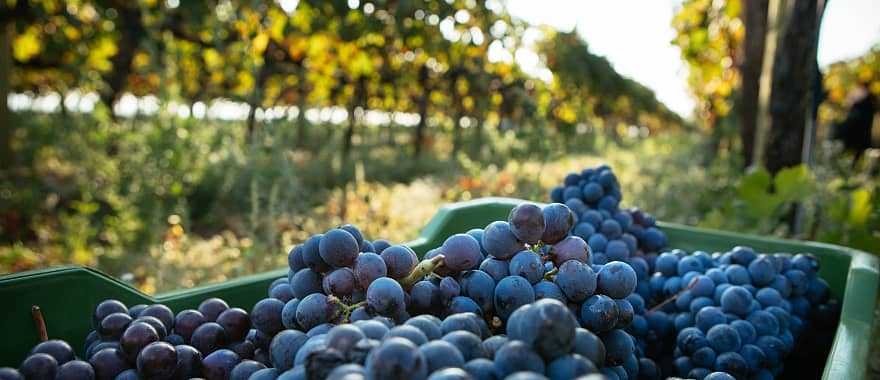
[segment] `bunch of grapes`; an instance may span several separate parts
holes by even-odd
[[[93,330],[86,338],[84,359],[77,359],[71,346],[63,340],[48,340],[37,345],[17,370],[9,368],[0,369],[0,379],[7,380],[23,379],[98,380],[170,379],[209,378],[226,378],[233,367],[243,359],[259,358],[258,341],[266,338],[257,330],[251,329],[251,316],[243,309],[229,307],[223,300],[213,298],[203,301],[197,310],[184,310],[175,315],[167,306],[161,304],[128,306],[116,300],[106,300],[97,305],[92,316]]]
[[[648,288],[639,289],[642,297],[655,307],[646,313],[650,334],[646,334],[646,350],[654,357],[669,365],[668,373],[684,377],[702,379],[714,371],[723,372],[735,378],[771,379],[783,371],[783,360],[794,351],[795,341],[814,325],[825,327],[835,326],[839,307],[836,301],[830,299],[829,286],[818,274],[819,262],[810,254],[759,254],[749,247],[736,247],[727,252],[710,254],[698,251],[689,256],[679,249],[663,253],[650,263],[653,274]],[[668,346],[676,347],[670,354]]]
[[[667,242],[665,234],[656,227],[656,221],[653,216],[637,208],[620,209],[622,195],[618,181],[611,168],[604,164],[594,168],[588,168],[579,173],[570,173],[565,177],[563,185],[552,189],[550,197],[553,202],[563,203],[573,211],[577,220],[570,233],[587,241],[593,252],[593,262],[599,264],[611,261],[628,261],[630,257],[653,256],[665,247]]]

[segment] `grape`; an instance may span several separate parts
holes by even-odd
[[[351,224],[345,224],[341,226],[340,225],[339,229],[346,231],[354,237],[357,243],[359,248],[359,252],[365,252],[363,249],[369,242],[365,240],[363,235],[361,231],[355,226]]]
[[[604,265],[597,275],[597,291],[610,297],[617,299],[623,298],[632,293],[635,288],[637,280],[635,272],[630,266],[622,262],[616,261]]]
[[[281,373],[275,368],[267,368],[258,371],[252,374],[249,380],[275,380]]]
[[[606,248],[608,241],[606,237],[600,234],[594,234],[589,238],[587,242],[593,257],[591,261],[596,262],[596,258],[600,253],[604,256],[604,252]]]
[[[719,371],[726,372],[735,377],[744,377],[748,372],[748,365],[742,356],[735,352],[724,352],[726,353],[719,354],[715,363],[715,369]]]
[[[776,267],[771,260],[765,255],[761,255],[749,263],[747,268],[753,283],[758,286],[765,286],[770,284],[773,280],[777,273]]]
[[[121,335],[128,325],[131,323],[132,319],[126,312],[118,312],[106,316],[99,324],[97,330],[98,333],[104,341],[118,340]]]
[[[115,313],[128,313],[126,306],[121,302],[117,300],[110,299],[100,302],[96,307],[92,318],[93,326],[97,329],[99,328],[102,321],[108,316]]]
[[[175,332],[181,336],[182,336],[185,342],[189,342],[195,329],[203,323],[206,322],[204,315],[199,311],[191,309],[187,309],[178,313],[175,319]]]
[[[295,298],[286,303],[283,307],[281,315],[282,325],[287,329],[301,329],[296,320],[296,310],[299,304],[300,300]]]
[[[572,348],[573,353],[580,355],[589,360],[596,365],[601,366],[604,364],[605,356],[605,349],[604,344],[601,339],[590,331],[579,327],[580,328],[576,328],[573,349]]]
[[[177,354],[174,346],[164,342],[154,342],[143,348],[137,356],[137,368],[139,373],[147,379],[167,379],[171,377],[176,369],[177,361]]]
[[[89,363],[81,360],[71,360],[66,362],[58,368],[55,377],[56,380],[84,380],[82,379],[90,380],[95,378],[94,370]],[[0,378],[4,377],[0,374]]]
[[[387,277],[394,279],[401,279],[407,276],[415,267],[417,263],[417,256],[407,247],[399,245],[395,245],[383,250],[380,254],[386,265],[387,269]]]
[[[783,301],[782,296],[776,289],[770,288],[763,288],[758,290],[754,298],[765,308],[773,306],[777,307],[781,305]]]
[[[273,338],[269,347],[269,353],[272,366],[283,372],[293,367],[295,358],[298,352],[308,339],[305,333],[295,330],[284,330],[279,333]]]
[[[220,349],[206,356],[203,361],[203,375],[206,380],[225,380],[230,378],[230,374],[240,361],[240,358],[233,351],[226,349]]]
[[[418,316],[411,318],[405,322],[405,325],[409,325],[417,328],[430,340],[436,340],[442,338],[442,331],[440,327],[434,322],[430,319],[424,316]]]
[[[343,229],[333,229],[324,234],[320,240],[318,249],[321,259],[326,263],[333,267],[345,267],[353,265],[360,251],[359,243],[352,234]]]
[[[744,267],[740,265],[735,264],[728,266],[725,270],[725,274],[727,275],[729,283],[735,285],[745,285],[751,283],[751,279],[748,270]]]
[[[715,351],[710,347],[702,347],[692,353],[691,358],[694,365],[701,367],[708,368],[712,368],[714,365],[717,356]]]
[[[711,372],[702,379],[705,380],[735,380],[735,378],[729,374],[725,372]]]
[[[515,340],[511,340],[499,349],[496,353],[494,362],[496,375],[500,378],[506,378],[507,376],[520,371],[530,371],[538,373],[545,373],[545,367],[543,359],[526,344],[520,341]]]
[[[545,225],[544,216],[541,208],[534,204],[528,203],[522,203],[513,208],[508,215],[508,221],[512,233],[516,236],[518,240],[530,244],[536,244],[541,238],[545,229]]]
[[[493,302],[495,311],[502,320],[506,320],[514,310],[523,305],[534,302],[535,298],[534,291],[531,285],[525,278],[518,276],[509,276],[501,280],[497,285],[494,292]]]
[[[716,325],[726,323],[727,319],[721,309],[717,307],[712,306],[704,308],[697,313],[695,317],[695,321],[696,327],[705,332],[707,332],[712,327]]]
[[[481,329],[477,322],[478,317],[472,313],[460,313],[451,315],[444,319],[440,326],[442,334],[447,334],[454,331],[468,331],[476,335],[481,335]]]
[[[543,278],[544,272],[544,267],[540,257],[532,251],[524,250],[513,256],[509,264],[509,271],[511,276],[520,276],[528,280],[530,284],[535,284]]]
[[[478,336],[471,332],[467,331],[453,331],[442,336],[442,340],[452,344],[460,351],[466,361],[467,361],[477,358],[485,358],[487,355],[482,346],[482,342]]]
[[[308,268],[305,268],[295,273],[291,280],[290,285],[292,289],[294,297],[297,298],[302,299],[311,294],[318,293],[323,290],[322,280],[320,274]]]
[[[428,377],[428,380],[472,380],[471,376],[461,368],[446,368],[433,373]]]
[[[359,364],[344,364],[333,369],[327,376],[327,380],[353,380],[358,379],[365,378],[366,372],[363,366]]]
[[[130,362],[134,363],[142,349],[151,344],[160,340],[159,335],[153,327],[146,323],[139,322],[131,325],[127,328],[120,338],[119,342],[121,351]]]
[[[496,335],[485,339],[481,344],[486,354],[489,359],[494,359],[497,350],[501,348],[505,344],[510,340],[505,335]]]
[[[510,258],[524,248],[524,244],[513,234],[509,223],[502,221],[496,221],[488,224],[484,231],[482,241],[482,245],[488,253],[498,259],[505,260]]]
[[[374,248],[376,254],[381,254],[385,249],[389,248],[392,244],[386,240],[383,239],[373,240],[372,244]]]
[[[590,330],[596,332],[603,332],[611,330],[617,324],[618,310],[616,302],[612,299],[604,295],[593,295],[584,302],[580,311],[581,320],[584,326]]]
[[[296,352],[294,360],[294,368],[303,366],[306,362],[307,357],[312,353],[318,351],[325,350],[327,349],[326,342],[326,334],[322,334],[313,337],[309,337],[305,344],[302,345]]]
[[[340,352],[346,354],[361,340],[366,338],[363,332],[358,328],[350,324],[345,324],[343,325],[335,326],[328,331],[326,341],[327,346]]]
[[[389,330],[387,326],[382,323],[375,320],[366,320],[364,321],[359,321],[353,324],[361,329],[361,330],[367,338],[381,340]]]
[[[242,340],[244,341],[235,342],[231,343],[227,348],[233,351],[243,360],[245,359],[252,360],[255,358],[255,353],[257,349],[256,345],[252,342],[248,340]]]
[[[426,360],[422,353],[408,340],[401,338],[393,337],[381,343],[371,354],[367,359],[365,367],[368,378],[379,379],[422,379],[426,378],[428,370]]]
[[[725,312],[732,313],[741,316],[747,315],[753,300],[752,294],[744,288],[739,286],[732,286],[723,291],[721,298],[721,310]]]
[[[296,322],[305,330],[310,330],[315,327],[322,324],[334,321],[338,315],[338,310],[336,302],[332,300],[323,294],[317,293],[307,296],[299,302],[296,312]]]
[[[739,353],[743,358],[747,364],[750,372],[756,372],[760,369],[766,365],[767,358],[763,350],[757,346],[750,344],[744,344],[740,350]]]
[[[489,255],[488,253],[483,246],[482,240],[484,234],[484,230],[480,228],[476,228],[468,231],[466,233],[471,236],[479,243],[481,251],[482,256],[484,256],[484,257]]]
[[[204,321],[209,322],[214,322],[219,315],[219,314],[229,308],[228,304],[221,299],[217,298],[209,298],[204,301],[199,305],[198,310],[204,317]]]
[[[97,352],[88,360],[95,372],[95,378],[98,380],[113,380],[117,375],[130,368],[129,364],[119,350],[111,348],[107,348]],[[21,367],[22,374],[27,378],[47,378],[51,379],[53,377],[30,377]]]
[[[534,291],[536,300],[539,299],[549,298],[556,299],[562,302],[567,302],[566,296],[561,289],[556,283],[547,280],[543,280],[532,286]]]
[[[62,365],[70,361],[75,359],[75,355],[71,346],[66,342],[62,340],[48,340],[38,344],[31,350],[30,354],[43,353],[48,354],[54,358],[58,365]]]
[[[406,339],[410,341],[417,346],[419,346],[428,342],[428,339],[422,331],[415,327],[407,325],[401,325],[391,328],[386,334],[384,338],[385,339],[392,337],[400,337]]]
[[[713,350],[720,353],[729,352],[735,352],[739,350],[742,343],[739,335],[736,329],[726,324],[721,324],[711,327],[705,336]]]
[[[773,336],[779,334],[779,322],[772,314],[765,311],[759,310],[748,315],[747,321],[754,326],[758,336],[762,336],[766,335]]]
[[[439,297],[439,288],[430,281],[420,281],[413,285],[413,287],[410,291],[410,304],[417,310],[428,310],[431,306],[435,304],[435,300]]]
[[[302,377],[310,377],[318,379],[326,379],[330,372],[337,367],[345,363],[345,359],[340,351],[330,348],[325,349],[312,352],[306,357]],[[292,371],[297,371],[300,367],[295,367]]]
[[[565,295],[571,302],[580,303],[593,295],[597,287],[597,276],[587,264],[574,260],[569,260],[561,265],[555,279],[556,283]]]
[[[370,283],[371,283],[378,278],[387,276],[387,268],[382,257],[375,253],[368,253],[361,253],[356,260],[353,268],[358,287],[361,289],[367,289]]]
[[[245,380],[249,379],[251,375],[262,369],[266,369],[267,367],[261,363],[251,360],[243,360],[234,367],[230,374],[229,380]]]
[[[401,309],[405,307],[404,292],[400,285],[395,281],[387,277],[377,278],[367,289],[367,303],[372,310],[380,315],[389,316],[393,316]],[[394,249],[394,246],[384,251],[384,253]]]
[[[441,248],[445,257],[444,266],[455,273],[478,267],[482,259],[482,255],[479,242],[470,235],[466,234],[455,234],[446,239]]]
[[[25,379],[54,379],[58,370],[58,362],[51,355],[44,353],[30,354],[21,365],[19,370]]]
[[[472,299],[480,308],[484,312],[488,312],[492,310],[495,284],[495,280],[488,274],[480,270],[472,270],[463,273],[460,278],[459,282],[462,294]]]
[[[544,232],[541,237],[541,241],[547,244],[554,244],[562,240],[567,236],[569,231],[574,224],[574,216],[571,210],[563,204],[557,203],[552,203],[543,207],[542,211],[545,223],[545,227]]]
[[[551,362],[547,368],[547,375],[552,380],[559,380],[572,379],[582,375],[593,373],[598,371],[594,363],[580,355],[576,354],[571,354],[559,358]]]
[[[677,274],[679,270],[677,270],[679,258],[675,255],[666,251],[658,256],[655,262],[655,268],[657,272],[661,273],[665,276],[673,276]]]
[[[226,310],[219,315],[216,322],[224,328],[230,341],[240,341],[244,339],[250,330],[251,322],[248,313],[242,309],[238,308],[232,308]]]
[[[435,340],[421,345],[418,349],[427,362],[428,373],[432,373],[438,370],[451,367],[458,368],[464,366],[465,362],[463,355],[455,345],[443,340]]]
[[[281,318],[281,314],[285,304],[279,300],[272,298],[266,298],[256,303],[250,315],[252,325],[257,329],[270,336],[275,334],[284,328]]]
[[[287,302],[295,297],[291,286],[287,283],[283,283],[276,286],[271,287],[269,294],[269,298],[275,298],[283,302]],[[286,278],[280,279],[286,281]]]
[[[616,328],[625,328],[629,326],[632,322],[634,318],[634,310],[632,306],[628,301],[624,299],[614,300],[617,305],[618,311],[618,316],[617,321]]]
[[[140,313],[139,318],[148,316],[157,318],[161,321],[164,326],[166,331],[171,331],[174,326],[175,317],[171,309],[164,305],[160,304],[155,304],[147,307]]]
[[[457,296],[460,294],[461,290],[460,284],[452,277],[444,277],[440,282],[438,289],[440,298],[443,303],[448,303],[452,298]]]
[[[303,257],[303,245],[297,245],[290,249],[288,253],[288,265],[291,271],[296,272],[306,267]]]
[[[479,268],[482,271],[490,275],[494,279],[496,283],[500,281],[505,277],[509,276],[509,263],[506,261],[497,259],[493,257],[487,257],[481,264]]]
[[[462,368],[475,380],[493,380],[497,378],[494,372],[494,366],[493,362],[487,359],[480,358],[469,361]]]
[[[356,281],[354,273],[350,268],[338,268],[326,275],[323,280],[322,286],[325,294],[336,296],[340,298],[348,296],[354,292],[356,284]]]
[[[577,224],[572,232],[573,235],[581,238],[586,240],[596,232],[593,224],[589,222],[583,221]]]
[[[622,330],[616,329],[604,333],[601,337],[606,351],[606,355],[605,359],[606,365],[620,365],[631,355],[632,355],[635,349],[632,337]]]
[[[563,239],[552,246],[550,250],[550,256],[554,264],[558,266],[567,261],[572,260],[576,260],[585,263],[590,263],[591,259],[591,247],[582,238],[575,236],[568,236]]]
[[[578,326],[578,322],[573,314],[562,302],[551,299],[537,300],[526,312],[526,315],[517,321],[521,326],[515,327],[513,331],[518,333],[509,335],[511,339],[518,339],[530,345],[538,354],[547,359],[551,360],[570,352],[574,345],[575,331]]]
[[[481,315],[484,313],[478,304],[475,301],[468,297],[460,296],[455,296],[451,301],[448,308],[449,313],[471,313]]]

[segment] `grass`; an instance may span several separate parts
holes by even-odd
[[[286,121],[261,125],[253,141],[247,142],[242,123],[157,118],[110,123],[84,116],[69,116],[20,114],[14,142],[19,160],[0,180],[12,192],[0,194],[0,272],[10,272],[67,263],[95,266],[149,293],[196,286],[284,266],[287,248],[343,222],[358,224],[368,238],[401,242],[413,238],[442,204],[488,196],[506,196],[546,202],[548,192],[569,172],[604,163],[612,165],[622,185],[625,206],[638,206],[663,220],[767,234],[788,235],[778,215],[770,215],[768,226],[750,228],[751,217],[735,207],[743,172],[726,151],[713,152],[714,160],[706,165],[703,136],[692,132],[673,132],[645,138],[609,139],[599,134],[568,134],[549,128],[499,132],[490,127],[478,141],[474,129],[465,129],[465,145],[454,155],[450,136],[442,126],[431,126],[426,155],[413,159],[409,145],[411,129],[400,127],[358,127],[350,160],[343,162],[339,154],[342,126],[309,125],[306,141],[297,140],[295,127]],[[724,198],[732,200],[732,207],[722,207]]]

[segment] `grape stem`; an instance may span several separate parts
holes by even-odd
[[[362,301],[351,305],[346,305],[343,301],[336,297],[332,295],[328,297],[328,302],[332,303],[337,305],[339,311],[342,315],[342,321],[345,323],[349,322],[350,315],[353,311],[359,307],[366,305],[366,301]]]
[[[427,275],[433,273],[438,268],[445,264],[445,255],[437,255],[435,257],[421,261],[412,271],[408,276],[400,280],[399,281],[402,286],[407,289],[411,288],[415,283],[423,279]]]
[[[549,271],[544,275],[544,279],[548,281],[552,281],[552,276],[553,276],[557,274],[559,270],[557,267],[554,267],[553,269]]]
[[[538,253],[539,253],[541,249],[546,244],[542,241],[538,241],[538,242],[530,247],[533,252]]]
[[[696,281],[692,281],[686,288],[681,290],[674,295],[667,299],[661,302],[648,310],[648,312],[653,312],[658,310],[667,304],[675,300],[685,292],[691,289],[696,285]]]
[[[48,340],[47,330],[44,318],[41,311],[40,307],[36,305],[32,305],[32,317],[35,323],[36,327],[38,331],[40,341],[44,342]]]

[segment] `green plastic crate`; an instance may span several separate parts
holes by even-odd
[[[286,275],[286,269],[239,278],[231,281],[152,296],[147,295],[122,282],[94,269],[81,267],[63,267],[18,273],[0,277],[0,322],[5,336],[0,347],[0,365],[17,367],[38,339],[38,334],[31,317],[31,306],[38,305],[43,311],[50,338],[66,339],[82,354],[84,338],[91,329],[90,316],[95,305],[103,299],[116,298],[129,305],[141,303],[164,303],[176,312],[188,308],[196,308],[201,301],[210,297],[223,297],[231,306],[249,309],[259,300],[267,296],[267,286],[273,280]],[[874,309],[876,305],[878,286],[878,258],[867,253],[835,245],[770,238],[695,228],[669,223],[658,223],[662,230],[667,233],[670,247],[688,250],[725,250],[737,245],[747,245],[763,252],[810,252],[819,257],[821,264],[820,274],[830,285],[833,297],[842,300],[842,314],[831,351],[825,363],[823,379],[865,379]],[[492,221],[506,219],[509,209],[523,201],[509,198],[485,198],[442,207],[417,238],[408,243],[419,255],[441,244],[447,236],[474,228],[480,228]]]

